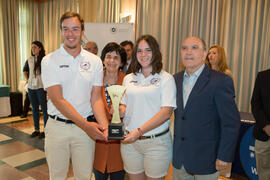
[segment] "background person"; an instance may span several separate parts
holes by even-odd
[[[224,73],[232,78],[232,74],[228,67],[227,62],[226,54],[225,53],[224,48],[218,45],[214,45],[209,48],[208,53],[206,59],[206,64],[209,65],[210,68],[214,70],[219,71]]]
[[[98,47],[96,43],[92,41],[90,41],[85,44],[84,49],[87,50],[87,51],[92,53],[96,55],[98,54]]]
[[[209,48],[206,59],[206,64],[212,69],[224,73],[232,78],[233,78],[232,73],[229,69],[227,64],[227,60],[224,48],[222,46],[216,45],[214,45]],[[231,164],[232,166],[231,162],[228,167],[229,168],[223,169],[225,170],[220,171],[220,175],[227,177],[230,177],[231,175]]]
[[[19,117],[23,118],[27,117],[30,107],[30,101],[28,96],[28,92],[26,90],[26,93],[23,106],[23,111],[21,116]],[[23,73],[26,80],[26,84],[28,84],[29,74],[29,68],[28,61],[26,61],[23,68]]]
[[[107,136],[107,129],[108,125],[101,93],[103,73],[103,68],[102,63],[99,57],[82,49],[81,46],[81,40],[84,30],[84,22],[79,14],[72,12],[65,12],[60,19],[60,26],[63,43],[59,49],[46,56],[42,62],[42,79],[49,96],[48,107],[49,119],[45,131],[46,135],[45,142],[45,151],[47,162],[49,167],[50,179],[65,180],[71,159],[75,179],[85,180],[89,180],[91,176],[94,157],[95,139],[106,140]],[[95,122],[87,122],[90,121],[95,121],[95,117],[99,124]]]
[[[189,37],[182,43],[181,50],[181,57],[185,70],[174,75],[177,89],[177,108],[174,112],[175,117],[174,124],[173,164],[173,179],[198,180],[217,180],[219,175],[219,171],[227,168],[233,159],[237,142],[240,124],[240,117],[234,99],[234,90],[232,78],[220,72],[214,71],[205,65],[205,59],[207,55],[205,42],[198,37]]]
[[[43,113],[44,127],[46,126],[47,118],[48,120],[47,107],[46,92],[43,88],[43,84],[41,78],[41,62],[43,58],[45,55],[45,51],[42,43],[38,41],[33,41],[32,44],[31,53],[31,57],[29,57],[27,61],[29,66],[29,70],[28,89],[28,94],[30,102],[32,106],[33,117],[34,121],[34,126],[35,130],[31,135],[32,138],[38,136],[41,138],[44,138],[44,132],[40,133],[40,128],[39,119],[40,121],[39,105],[41,105],[41,109]]]
[[[129,68],[131,63],[133,50],[133,45],[132,41],[129,41],[127,40],[122,42],[121,41],[120,45],[123,46],[126,52],[127,56],[127,61],[123,68],[122,72],[126,74],[127,74],[131,73],[131,69]]]
[[[255,151],[256,163],[256,167],[258,174],[260,180],[266,180],[270,179],[270,123],[270,73],[270,69],[258,73],[255,83],[252,97],[251,102],[251,109],[256,121],[256,123],[253,130],[253,134],[255,138]]]
[[[110,177],[110,180],[124,180],[125,175],[125,171],[123,169],[123,162],[121,157],[120,148],[120,140],[105,141],[101,141],[97,140],[96,143],[94,163],[94,172],[96,180],[106,180]],[[108,87],[112,85],[122,85],[123,79],[125,74],[120,71],[123,67],[126,62],[126,53],[124,49],[119,45],[117,43],[111,42],[104,47],[102,51],[101,58],[105,67],[103,74],[103,86],[102,88],[103,100],[105,107],[106,114],[109,121],[113,118],[110,113],[111,104],[111,100],[107,90]]]
[[[123,105],[120,106],[122,117],[124,114],[124,119],[125,129],[129,132],[125,137],[121,146],[121,152],[124,164],[124,168],[129,175],[130,180],[159,179],[163,179],[168,172],[168,169],[171,162],[172,154],[172,140],[169,128],[170,124],[170,117],[174,108],[176,107],[176,89],[173,77],[162,69],[162,56],[157,41],[150,35],[142,35],[137,41],[134,50],[131,65],[132,73],[125,76],[123,84],[126,88],[126,90],[123,101]]]

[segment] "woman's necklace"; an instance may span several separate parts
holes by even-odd
[[[111,76],[108,74],[106,75],[105,73],[104,81],[104,85],[113,85],[117,84],[118,78],[118,74],[113,76]]]

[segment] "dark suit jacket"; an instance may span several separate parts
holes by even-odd
[[[131,67],[129,64],[128,68],[126,63],[123,68],[122,72],[127,75],[128,73],[129,75],[132,71],[131,72]]]
[[[255,118],[256,122],[253,132],[254,137],[259,140],[264,141],[268,141],[269,137],[263,130],[263,129],[266,125],[270,124],[270,70],[266,70],[266,71],[259,72],[256,79],[252,97],[251,104],[252,108],[252,112]]]
[[[177,109],[173,112],[175,113],[174,128],[173,161],[173,166],[179,169],[183,164],[188,173],[199,175],[216,173],[215,163],[217,158],[226,162],[232,162],[237,141],[240,125],[240,117],[234,99],[234,88],[232,79],[223,73],[212,70],[206,66],[198,78],[190,94],[187,102],[185,108],[183,108],[182,85],[184,72],[181,72],[174,75],[177,88]]]

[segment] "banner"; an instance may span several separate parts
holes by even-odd
[[[98,54],[100,57],[102,50],[107,43],[111,42],[115,42],[119,44],[123,41],[128,40],[134,42],[134,38],[133,25],[132,23],[85,23],[85,33],[84,35],[82,44],[84,45],[86,42],[91,41],[95,41],[98,46]]]

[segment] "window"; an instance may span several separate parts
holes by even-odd
[[[29,21],[29,13],[25,5],[23,3],[19,5],[19,48],[20,66],[21,67],[20,76],[21,80],[25,79],[24,78],[23,71],[23,67],[26,60],[30,55],[30,44],[31,42],[29,40],[29,30],[28,25],[30,24]]]

